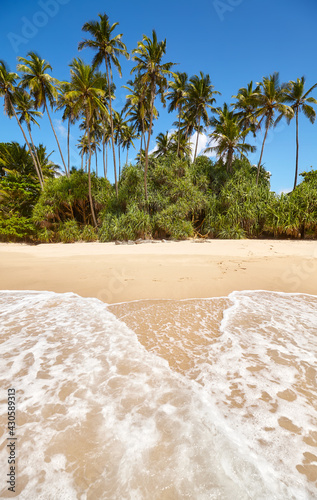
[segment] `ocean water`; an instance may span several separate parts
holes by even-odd
[[[95,299],[88,299],[69,293],[2,291],[0,295],[0,357],[1,404],[0,428],[1,498],[13,498],[5,483],[8,470],[7,388],[15,388],[17,411],[17,470],[16,493],[19,499],[85,499],[182,500],[239,499],[296,500],[317,498],[317,384],[316,380],[317,326],[317,296],[268,292],[235,292],[224,298],[172,301],[139,301],[109,306]]]

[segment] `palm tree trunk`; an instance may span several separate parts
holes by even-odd
[[[96,177],[98,177],[98,170],[97,155],[97,150],[96,148],[95,155],[96,170]]]
[[[102,143],[103,145],[103,161],[104,175],[105,180],[106,178],[106,173],[107,175],[105,160],[105,133],[103,133]]]
[[[177,154],[177,158],[179,155],[180,139],[180,126],[181,114],[182,104],[179,109],[179,113],[178,128],[178,139]]]
[[[13,111],[18,124],[21,130],[25,141],[27,145],[33,161],[37,175],[38,175],[40,185],[42,190],[44,189],[42,180],[38,168],[37,163],[35,158],[31,147],[24,131],[21,125],[17,115],[14,107],[10,100],[10,104]]]
[[[141,163],[142,151],[142,146],[144,142],[144,123],[142,119],[142,130],[140,144],[140,161]]]
[[[48,115],[51,127],[53,131],[58,147],[60,153],[66,176],[68,176],[67,170],[60,146],[55,130],[53,126],[48,107],[45,99],[44,104],[44,108],[46,111]]]
[[[44,186],[44,178],[40,163],[38,156],[37,151],[35,147],[31,133],[31,128],[29,123],[27,122],[26,121],[30,138],[33,148],[34,154],[35,152],[35,157],[37,162],[38,168],[38,170],[42,179],[43,184]]]
[[[297,184],[298,168],[299,147],[299,143],[298,130],[299,126],[298,121],[298,107],[296,110],[296,160],[295,177],[293,190],[295,190]]]
[[[87,127],[86,131],[87,135],[89,152],[88,165],[88,181],[89,199],[91,210],[94,225],[97,227],[97,222],[95,214],[93,202],[92,198],[91,185],[91,159],[92,153],[90,139],[90,132],[89,125],[88,112],[86,112],[86,121]]]
[[[129,148],[127,145],[127,151],[126,162],[126,166],[128,163],[128,156]]]
[[[263,141],[262,147],[261,150],[260,158],[258,163],[257,176],[256,183],[258,186],[258,182],[260,170],[261,164],[264,148],[265,143],[268,131],[269,125],[269,120],[267,123],[265,134]]]
[[[227,172],[233,173],[232,172],[232,168],[233,156],[233,152],[231,149],[228,151],[227,164]]]
[[[199,117],[199,122],[198,124],[197,137],[195,151],[194,157],[194,161],[195,161],[197,153],[198,145],[199,135],[200,125],[201,117]]]
[[[151,86],[151,98],[150,117],[150,121],[148,134],[148,138],[145,150],[145,161],[144,178],[145,198],[146,202],[148,200],[147,187],[147,182],[148,160],[148,152],[149,148],[152,129],[153,117],[154,102],[155,94],[155,79],[154,79]]]
[[[115,184],[116,196],[118,199],[118,185],[117,176],[116,163],[115,152],[114,131],[113,123],[112,108],[111,89],[111,85],[109,73],[108,60],[108,55],[109,54],[105,53],[105,57],[107,76],[108,85],[109,101],[110,120],[111,132],[112,148],[113,156],[114,170]]]
[[[82,149],[81,158],[81,170],[83,170],[83,160],[84,152]]]
[[[105,170],[106,174],[107,176],[107,172],[108,158],[108,143],[106,143],[106,172]]]
[[[119,178],[120,180],[121,172],[121,164],[120,149],[120,145],[118,145],[118,150],[119,166]]]
[[[68,159],[68,176],[70,173],[70,116],[68,119],[68,125],[67,142]]]

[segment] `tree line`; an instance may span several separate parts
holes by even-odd
[[[234,166],[239,159],[241,165],[248,164],[247,154],[255,151],[255,146],[250,143],[257,133],[264,131],[263,140],[256,170],[255,189],[260,190],[260,178],[265,176],[262,161],[268,131],[284,117],[289,123],[294,117],[296,126],[296,147],[294,191],[297,185],[299,157],[299,115],[301,111],[313,124],[316,116],[314,105],[317,101],[311,94],[317,84],[306,89],[304,77],[285,83],[280,83],[278,72],[264,78],[257,84],[250,83],[233,96],[234,103],[216,107],[216,96],[221,93],[214,89],[209,75],[202,73],[190,77],[184,72],[173,71],[174,63],[163,61],[166,54],[166,40],[159,41],[154,29],[150,37],[145,35],[129,55],[121,34],[115,34],[118,23],[111,24],[107,14],[99,14],[99,20],[85,23],[82,29],[88,36],[78,44],[78,49],[91,48],[94,54],[91,65],[76,56],[70,64],[70,81],[59,81],[50,74],[52,70],[50,64],[33,51],[18,59],[17,73],[11,72],[4,61],[0,61],[0,93],[4,99],[4,110],[8,117],[16,120],[25,141],[24,153],[29,155],[40,191],[43,197],[48,185],[54,183],[45,166],[39,157],[39,147],[35,146],[32,135],[32,126],[39,125],[39,120],[45,112],[48,118],[60,153],[64,182],[74,174],[70,164],[70,128],[77,122],[82,132],[78,145],[81,160],[82,182],[87,177],[89,209],[92,226],[96,234],[103,224],[93,184],[102,180],[98,174],[97,153],[102,147],[103,169],[103,188],[110,192],[110,184],[106,181],[108,170],[108,144],[112,150],[115,201],[110,211],[117,205],[119,211],[127,208],[126,203],[120,206],[120,183],[124,183],[125,170],[129,171],[128,154],[136,139],[140,139],[140,147],[135,166],[143,177],[139,203],[146,216],[151,217],[154,202],[149,194],[148,179],[150,165],[170,162],[188,164],[195,171],[200,133],[207,133],[210,142],[205,152],[215,152],[217,159],[214,168],[220,165],[229,177],[234,175]],[[159,134],[156,139],[156,147],[152,156],[149,151],[155,121],[158,117],[157,100],[177,114],[175,134]],[[121,111],[116,111],[113,106],[116,90],[113,80],[114,69],[121,75],[121,59],[131,57],[134,64],[130,74],[134,77],[123,86],[127,91],[126,102]],[[50,114],[56,110],[61,110],[68,129],[67,156],[65,160]],[[3,144],[0,152],[1,182],[11,176],[14,169],[7,163],[13,148],[18,148],[17,144]],[[122,169],[121,155],[125,148],[127,154],[125,165]],[[92,172],[92,159],[94,153],[96,161],[95,173]],[[193,133],[198,134],[192,151]]]

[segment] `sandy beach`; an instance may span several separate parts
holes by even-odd
[[[44,244],[33,246],[22,244],[0,244],[0,290],[43,290],[59,292],[73,292],[85,297],[94,297],[111,304],[142,299],[170,299],[201,298],[227,296],[231,291],[254,290],[266,290],[317,295],[317,241],[238,240],[193,240],[178,242],[151,242],[129,245],[118,245],[111,243]]]

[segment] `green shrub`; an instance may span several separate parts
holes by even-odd
[[[94,227],[90,225],[86,225],[83,229],[80,236],[82,240],[88,242],[92,242],[98,240],[98,236]]]
[[[18,214],[12,214],[11,216],[5,217],[0,217],[0,241],[6,242],[26,240],[31,240],[35,237],[36,230],[32,221],[30,218],[24,217]]]
[[[128,212],[119,216],[108,214],[104,219],[101,227],[99,231],[99,237],[100,241],[123,240],[133,240],[141,238],[151,237],[151,223],[149,214],[141,210],[134,206],[129,209]]]
[[[79,241],[81,238],[80,230],[79,230],[77,222],[75,220],[71,220],[60,224],[58,233],[57,235],[59,240],[64,243],[71,243],[77,241]]]
[[[185,239],[194,235],[194,230],[192,222],[190,220],[186,220],[187,211],[187,207],[181,204],[172,205],[167,208],[159,213],[154,217],[154,221],[155,235],[159,237],[164,237],[171,238],[179,240],[181,239]]]

